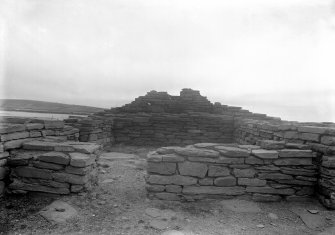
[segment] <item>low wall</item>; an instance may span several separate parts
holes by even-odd
[[[5,185],[9,182],[8,176],[9,172],[9,168],[7,165],[7,161],[11,156],[13,151],[21,148],[24,143],[34,140],[47,138],[45,137],[66,141],[64,140],[68,140],[77,141],[79,136],[79,130],[68,125],[64,125],[64,121],[52,120],[48,120],[25,118],[2,118],[0,121],[0,198],[3,194],[5,189]]]
[[[146,180],[148,193],[150,197],[166,200],[193,200],[207,198],[228,198],[238,196],[249,197],[257,201],[277,201],[282,199],[291,200],[303,200],[314,194],[316,190],[318,169],[314,162],[316,155],[306,145],[296,144],[285,144],[284,142],[268,141],[262,141],[263,148],[254,145],[220,144],[202,143],[184,147],[162,147],[153,152],[148,155],[148,166],[147,170],[148,174]]]
[[[49,140],[39,141],[33,141],[24,143],[22,149],[13,152],[11,158],[8,159],[8,166],[11,170],[10,177],[9,191],[12,193],[41,192],[60,194],[76,193],[90,188],[99,181],[97,179],[98,174],[96,166],[97,156],[101,150],[101,146],[93,143],[65,142],[57,142]]]
[[[147,114],[143,113],[134,114],[129,113],[125,114],[113,114],[114,123],[113,130],[113,135],[116,143],[124,143],[134,145],[161,145],[165,146],[170,145],[184,145],[201,142],[210,142],[212,141],[224,143],[230,143],[233,139],[233,119],[231,116],[210,114],[206,113],[184,113],[180,114],[158,113]]]

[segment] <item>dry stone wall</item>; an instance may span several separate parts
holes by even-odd
[[[235,121],[235,129],[234,133],[235,141],[242,144],[257,144],[263,139],[284,141],[289,144],[294,143],[303,144],[313,150],[318,156],[316,163],[319,175],[318,180],[318,188],[317,192],[320,200],[326,207],[335,209],[335,158],[335,123],[305,123],[281,121],[274,121],[254,120],[241,118],[237,118]]]
[[[62,142],[47,139],[43,140],[37,140],[24,143],[22,149],[14,151],[8,161],[8,166],[11,168],[9,190],[12,193],[41,192],[60,194],[76,193],[90,188],[97,183],[98,175],[96,164],[97,158],[101,149],[100,145],[92,143],[69,142],[69,141]]]
[[[311,151],[308,146],[300,144],[288,144],[276,141],[261,141],[262,147],[254,145],[239,145],[235,144],[203,143],[196,144],[185,147],[162,147],[148,155],[147,181],[147,190],[150,197],[166,200],[193,200],[209,198],[249,197],[257,201],[277,201],[282,199],[291,200],[303,200],[315,194],[318,170],[314,162],[316,154]]]
[[[79,130],[70,126],[66,125],[61,121],[55,120],[43,120],[39,119],[17,118],[2,118],[0,124],[0,197],[4,194],[5,186],[8,181],[8,175],[10,170],[7,164],[8,160],[11,156],[13,151],[21,148],[24,143],[34,140],[46,138],[46,137],[61,140],[68,140],[77,141],[79,136]]]

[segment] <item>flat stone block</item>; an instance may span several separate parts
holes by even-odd
[[[234,168],[233,173],[235,176],[236,177],[246,178],[250,178],[255,177],[253,176],[257,173],[256,172],[254,169],[250,168],[251,169],[235,169]]]
[[[165,186],[161,185],[151,185],[147,184],[146,186],[146,190],[149,192],[163,192],[165,190]]]
[[[265,186],[266,184],[266,180],[259,179],[255,178],[238,178],[238,185],[249,186]]]
[[[246,192],[255,193],[269,194],[284,195],[293,195],[295,192],[295,190],[290,188],[277,189],[270,187],[266,186],[262,187],[251,187],[251,186],[246,188]]]
[[[250,154],[249,150],[243,149],[237,147],[223,146],[215,146],[214,148],[220,152],[223,155],[227,157],[248,157]]]
[[[271,150],[284,149],[285,147],[285,141],[266,140],[260,140],[259,142],[258,140],[258,145],[260,145],[260,147],[267,150]]]
[[[328,145],[335,146],[335,136],[322,136],[321,139],[321,143],[325,145]]]
[[[180,193],[182,191],[182,187],[178,185],[166,185],[165,188],[166,192]]]
[[[198,180],[199,185],[213,185],[214,184],[213,179],[214,178],[205,178],[203,179],[199,179],[199,182]]]
[[[87,154],[75,152],[73,153],[69,153],[70,157],[70,165],[76,167],[85,167],[91,165],[95,163],[96,156],[91,154]]]
[[[211,177],[226,176],[230,175],[230,170],[226,167],[222,166],[210,165],[208,168],[208,176]]]
[[[214,158],[218,158],[220,154],[219,153],[219,152],[213,150],[190,147],[187,147],[189,148],[176,148],[175,151],[178,154],[183,156],[196,157],[201,157]]]
[[[12,169],[13,174],[20,177],[31,178],[48,179],[52,179],[51,172],[50,170],[34,168],[34,167],[25,166],[22,166]]]
[[[278,157],[278,152],[274,150],[269,150],[259,149],[255,149],[257,150],[252,150],[252,155],[253,155],[259,158],[264,159],[277,159]]]
[[[319,142],[320,138],[320,134],[306,133],[301,133],[299,136],[300,139],[310,141]]]
[[[9,152],[5,151],[7,152],[4,152],[0,153],[0,159],[3,159],[8,158],[9,154]]]
[[[31,141],[29,142],[23,143],[23,149],[30,150],[50,151],[53,151],[55,147],[57,144],[53,142],[37,141]]]
[[[174,154],[164,154],[166,155],[161,155],[162,157],[162,161],[165,162],[181,162],[185,161],[185,158],[181,156]]]
[[[308,145],[296,143],[286,143],[285,146],[286,149],[295,149],[308,150],[312,148]]]
[[[70,160],[69,156],[63,153],[59,152],[49,152],[38,156],[37,159],[38,160],[44,162],[54,163],[64,165],[68,165],[70,161]]]
[[[326,127],[310,126],[300,126],[299,128],[298,126],[298,131],[301,132],[311,133],[320,134],[325,134],[327,132],[328,128]]]
[[[288,175],[280,173],[259,173],[258,176],[259,179],[267,179],[271,180],[284,179],[292,179],[294,178],[290,175]]]
[[[314,157],[312,150],[306,150],[288,149],[278,150],[279,154],[279,157],[282,158],[309,158]]]
[[[6,134],[1,135],[1,141],[3,142],[12,140],[21,139],[28,138],[29,136],[29,132],[16,132],[12,133]]]
[[[308,165],[312,165],[312,158],[286,158],[284,159],[279,159],[274,161],[274,165],[281,166],[297,166]]]
[[[40,123],[30,123],[26,124],[26,129],[29,130],[40,130],[44,128],[44,124]]]
[[[226,164],[243,164],[245,159],[243,158],[233,158],[222,156],[221,156],[217,159],[215,159],[215,163]]]
[[[190,177],[186,176],[178,175],[167,176],[155,175],[149,175],[147,179],[147,182],[150,184],[169,185],[167,184],[184,185],[192,185],[197,183],[197,178]]]
[[[170,175],[175,174],[176,170],[176,163],[164,162],[148,162],[147,171],[152,173],[156,173],[164,175]]]
[[[21,148],[24,143],[29,142],[33,140],[32,138],[28,138],[26,139],[21,139],[8,141],[4,143],[4,148],[5,150],[9,150],[14,149]]]
[[[88,177],[86,175],[84,176],[77,175],[65,173],[52,173],[52,177],[55,181],[62,182],[66,182],[66,183],[82,185],[88,182]]]
[[[69,194],[70,192],[69,188],[61,187],[50,187],[38,184],[31,184],[25,183],[16,179],[14,179],[14,182],[9,185],[9,188],[12,190],[18,190],[34,192],[42,192],[56,194]]]
[[[6,134],[10,133],[17,132],[25,131],[25,125],[21,124],[5,124],[1,123],[0,126],[0,134]]]
[[[180,198],[177,194],[173,193],[161,192],[163,193],[156,193],[155,196],[160,199],[162,200],[175,201],[179,201],[180,199]]]
[[[245,189],[246,188],[237,186],[231,187],[225,187],[207,186],[185,186],[182,191],[182,193],[187,194],[197,194],[220,195],[230,195],[232,196],[237,195],[241,195],[245,193]]]
[[[64,168],[64,166],[62,165],[51,163],[39,161],[34,161],[33,164],[34,167],[44,169],[56,170],[60,170]]]
[[[236,178],[232,176],[227,176],[225,177],[219,177],[214,180],[214,185],[219,186],[235,186],[236,184]]]
[[[195,176],[200,178],[204,178],[207,172],[207,165],[202,163],[188,162],[184,162],[182,163],[178,163],[178,168],[181,175],[191,176]]]
[[[249,150],[250,151],[256,149],[260,149],[260,146],[256,145],[238,145],[239,148]]]
[[[249,156],[249,157],[245,159],[245,163],[247,164],[254,165],[264,165],[264,161],[261,159],[253,156]]]

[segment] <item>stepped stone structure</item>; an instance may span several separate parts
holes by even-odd
[[[160,148],[148,155],[147,191],[149,196],[165,200],[193,200],[205,198],[248,197],[258,201],[295,200],[304,200],[311,196],[317,196],[326,207],[335,209],[335,123],[307,123],[284,121],[279,118],[251,112],[238,107],[212,103],[198,91],[183,88],[179,96],[172,96],[165,92],[151,91],[128,104],[100,112],[85,118],[72,117],[63,121],[9,118],[0,121],[0,196],[4,191],[5,185],[12,192],[40,191],[64,194],[87,189],[96,181],[96,160],[103,144],[123,144],[156,146]]]

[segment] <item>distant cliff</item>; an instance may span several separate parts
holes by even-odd
[[[87,106],[77,105],[73,105],[58,103],[31,100],[15,99],[0,99],[0,110],[13,111],[22,111],[33,112],[54,113],[77,114],[89,114],[105,110],[102,108],[93,107]]]

